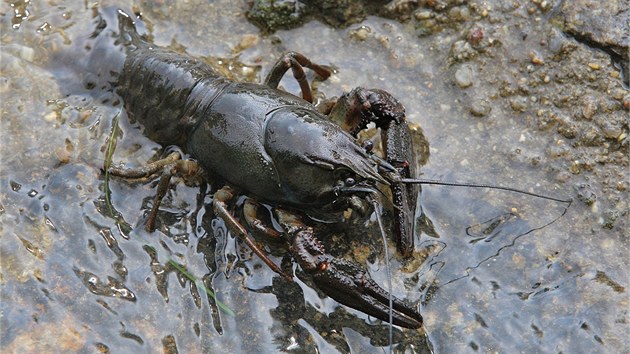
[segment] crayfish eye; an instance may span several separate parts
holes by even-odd
[[[372,141],[370,140],[365,140],[362,144],[363,147],[366,152],[369,153],[373,150],[374,145]]]
[[[344,182],[345,186],[347,187],[351,187],[355,185],[356,184],[356,180],[355,179],[351,177],[347,177]]]
[[[354,173],[349,169],[345,167],[340,167],[336,169],[335,168],[334,175],[335,179],[340,182],[345,180],[354,176]]]

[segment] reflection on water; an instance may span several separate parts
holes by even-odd
[[[292,284],[277,276],[226,230],[225,224],[208,207],[212,195],[180,181],[172,185],[160,209],[157,232],[148,233],[142,228],[154,196],[156,181],[109,180],[113,210],[106,203],[102,168],[115,116],[120,115],[120,104],[111,93],[86,90],[84,73],[76,70],[85,58],[78,39],[92,32],[94,10],[74,2],[58,6],[36,2],[18,2],[2,15],[2,170],[0,174],[1,284],[0,348],[3,352],[64,351],[132,352],[137,351],[194,352],[211,351],[382,352],[388,345],[388,325],[341,305],[322,294],[293,262],[281,241],[266,244],[275,262],[297,274]],[[586,232],[563,222],[540,229],[563,213],[562,205],[504,192],[428,186],[423,191],[414,259],[391,258],[394,295],[421,304],[428,332],[394,329],[395,349],[402,352],[459,351],[539,352],[601,350],[615,340],[604,334],[610,322],[599,317],[612,302],[627,299],[626,288],[605,257],[593,258],[583,251],[599,240],[579,237]],[[378,283],[387,284],[383,255],[375,224],[361,218],[348,225],[320,225],[323,240],[334,255],[361,260]],[[121,114],[114,162],[136,167],[160,155],[160,146],[150,141]],[[343,80],[365,80],[365,68],[352,62],[372,51],[361,48],[358,54],[334,44],[346,39],[344,31],[326,29],[321,45],[330,44],[329,61],[344,66]],[[186,38],[179,13],[157,6],[153,9],[145,9],[158,38]],[[415,80],[388,68],[388,60],[376,55],[373,65],[391,79],[348,84],[415,86]],[[241,35],[254,31],[236,14],[214,21],[234,30],[224,35],[226,43],[239,43]],[[278,34],[282,46],[302,50],[298,40],[324,27],[311,23],[304,28]],[[43,70],[69,64],[52,62],[61,48],[76,54],[76,66],[71,70]],[[270,40],[244,57],[270,57],[281,48]],[[416,93],[402,99],[410,113],[424,111]],[[343,90],[333,79],[320,87],[330,96]],[[198,17],[217,18],[205,2]],[[439,160],[425,169],[441,172]],[[389,23],[393,30],[404,32],[404,27]],[[162,11],[173,17],[165,19],[157,15]],[[432,131],[438,130],[433,122],[426,122]],[[368,19],[375,29],[379,19]],[[626,315],[617,315],[620,324]],[[427,63],[439,60],[426,57]],[[438,143],[436,149],[448,150]]]
[[[496,237],[502,234],[506,224],[517,216],[512,213],[504,213],[478,224],[472,225],[466,228],[466,235],[471,237],[470,243],[475,245],[478,241],[491,242]]]

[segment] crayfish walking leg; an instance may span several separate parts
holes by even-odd
[[[189,160],[181,160],[181,155],[175,152],[160,160],[142,167],[134,169],[110,168],[109,172],[113,175],[125,178],[141,178],[148,177],[157,173],[161,174],[156,195],[151,209],[145,225],[145,230],[152,233],[155,229],[155,222],[160,204],[167,191],[170,184],[170,179],[175,175],[192,175],[200,173],[200,168],[196,162]],[[287,280],[292,281],[292,277],[283,272],[280,267],[271,260],[262,249],[258,247],[253,239],[244,228],[228,210],[227,206],[234,196],[234,190],[228,186],[224,186],[213,195],[213,208],[216,214],[224,221],[231,232],[242,239],[259,258],[275,272],[281,275]]]
[[[313,102],[313,98],[311,89],[306,77],[303,67],[307,67],[317,73],[322,79],[326,79],[332,74],[331,70],[323,66],[311,62],[307,57],[300,53],[294,52],[289,52],[284,54],[282,58],[277,61],[265,79],[264,84],[273,88],[278,88],[280,81],[286,72],[291,69],[294,77],[300,86],[302,93],[302,98],[311,103]]]
[[[246,230],[227,209],[228,202],[234,198],[234,192],[232,188],[225,186],[219,190],[214,194],[212,203],[214,211],[220,218],[224,220],[229,230],[235,235],[241,238],[259,258],[275,272],[289,281],[293,281],[293,278],[289,275],[283,272],[281,268],[271,260],[263,250],[258,247],[253,239]]]
[[[154,162],[138,168],[128,169],[113,167],[108,170],[112,175],[127,178],[146,178],[159,172],[160,178],[155,198],[145,225],[145,230],[152,233],[155,229],[155,222],[161,202],[169,187],[171,178],[175,175],[186,176],[192,176],[201,173],[201,169],[196,162],[189,160],[182,160],[181,155],[177,152],[173,152],[163,159]]]

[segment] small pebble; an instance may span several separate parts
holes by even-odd
[[[623,132],[621,127],[607,120],[604,120],[600,125],[601,130],[603,135],[607,138],[611,139],[615,139],[619,137]]]
[[[561,125],[558,129],[558,133],[559,133],[564,137],[567,139],[573,139],[577,137],[578,133],[577,127],[574,126],[576,125],[570,124],[563,124],[565,125]]]
[[[565,171],[561,171],[556,175],[555,180],[561,183],[565,183],[571,178],[571,174]]]
[[[488,115],[491,111],[491,107],[489,103],[485,100],[477,100],[472,103],[470,110],[470,111],[474,116],[481,117]]]
[[[426,10],[424,11],[419,11],[414,14],[414,17],[418,20],[425,20],[434,17],[434,13],[430,11]]]
[[[251,47],[255,45],[259,42],[260,37],[258,35],[250,34],[247,34],[243,35],[237,47],[241,51]]]
[[[510,105],[513,110],[519,112],[524,112],[527,108],[527,103],[528,101],[526,97],[515,97],[510,100]]]
[[[468,37],[468,42],[472,44],[472,45],[476,45],[480,43],[483,39],[484,37],[484,33],[483,29],[479,27],[475,27],[469,32]]]
[[[52,111],[50,112],[44,116],[44,120],[48,122],[53,122],[57,120],[58,118],[58,112],[56,111]]]
[[[584,105],[582,108],[582,114],[585,119],[589,119],[590,120],[596,113],[598,109],[598,106],[596,101],[592,98],[586,98],[585,101]]]
[[[451,48],[451,57],[456,60],[460,61],[463,60],[467,60],[476,57],[478,53],[472,46],[468,41],[460,41],[462,40],[454,42]]]
[[[575,191],[576,189],[578,199],[587,205],[592,205],[596,202],[597,198],[596,194],[593,191],[590,185],[586,184],[578,184],[574,186]]]
[[[551,3],[548,1],[542,1],[540,4],[540,8],[544,11],[548,10],[551,6]]]
[[[577,160],[573,162],[569,168],[569,171],[574,174],[579,174],[581,173],[580,162]]]
[[[535,65],[540,65],[544,64],[544,60],[541,54],[536,51],[531,51],[529,54],[530,60],[531,58],[531,63]]]
[[[621,88],[616,88],[618,89],[613,89],[612,96],[615,99],[621,101],[624,99],[624,96],[626,92],[625,90]]]
[[[352,31],[351,32],[351,37],[359,41],[363,41],[367,39],[371,31],[371,28],[367,26],[362,26]]]
[[[599,70],[601,69],[601,65],[597,63],[589,63],[588,66],[593,70]]]
[[[465,64],[459,67],[455,73],[455,81],[457,85],[461,88],[466,88],[472,86],[473,83],[472,78],[473,73],[472,72],[472,68],[468,65]]]
[[[70,150],[66,147],[57,147],[55,150],[55,154],[60,163],[65,164],[69,162],[72,156],[73,149],[71,150]]]

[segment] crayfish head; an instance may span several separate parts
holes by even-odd
[[[325,205],[344,195],[358,195],[377,192],[376,183],[388,184],[387,180],[379,173],[379,162],[355,141],[356,140],[337,125],[315,111],[306,108],[291,106],[284,106],[267,113],[264,141],[265,150],[271,158],[280,178],[283,191],[291,203],[302,205]]]

